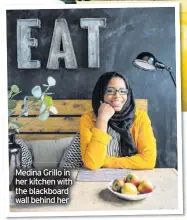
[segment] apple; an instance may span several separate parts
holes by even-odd
[[[123,178],[124,183],[126,183],[126,177]]]
[[[133,184],[131,183],[126,183],[122,186],[121,191],[121,193],[124,194],[133,194],[137,195],[138,193],[137,187]]]
[[[137,187],[140,183],[140,179],[136,174],[132,173],[131,173],[127,175],[126,178],[126,183],[131,183],[135,185]]]
[[[124,184],[124,179],[115,179],[112,184],[112,189],[117,192],[120,192],[121,190],[121,188]]]
[[[142,180],[138,187],[137,188],[139,192],[139,193],[143,194],[144,193],[148,193],[152,192],[154,187],[153,186],[153,185],[150,181],[146,180]]]

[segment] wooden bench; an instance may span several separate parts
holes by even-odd
[[[27,126],[20,129],[20,133],[17,136],[17,138],[21,138],[25,140],[52,140],[64,137],[72,136],[79,131],[79,124],[81,115],[91,110],[92,109],[91,100],[54,100],[54,105],[58,110],[58,115],[52,115],[45,121],[40,121],[39,119],[34,120],[36,116],[38,112],[33,110],[34,111],[29,111],[29,116],[20,118],[18,122],[22,123],[26,123],[32,120],[34,121]],[[147,112],[147,99],[137,99],[135,100],[137,108],[141,109]],[[23,101],[19,101],[14,114],[12,118],[20,114],[21,104],[22,106]]]

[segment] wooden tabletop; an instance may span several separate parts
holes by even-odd
[[[158,168],[160,169],[135,171],[132,172],[136,173],[141,178],[149,179],[156,187],[151,195],[145,199],[138,201],[129,201],[118,198],[107,189],[108,182],[80,182],[76,181],[71,188],[71,194],[69,203],[64,205],[62,204],[38,204],[32,205],[28,204],[24,205],[18,205],[10,206],[10,212],[48,212],[89,211],[106,211],[108,212],[120,210],[120,211],[125,210],[173,210],[178,209],[178,181],[177,170],[170,168],[166,169]],[[73,177],[76,177],[78,171],[73,171]]]

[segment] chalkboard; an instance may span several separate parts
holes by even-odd
[[[175,8],[171,7],[164,8],[160,7],[157,8],[144,8],[78,9],[22,10],[7,10],[7,38],[8,86],[16,84],[24,91],[16,98],[20,99],[29,94],[32,87],[36,85],[40,85],[44,83],[48,76],[52,76],[56,79],[57,85],[50,91],[55,93],[53,99],[91,99],[93,89],[96,82],[100,75],[107,71],[117,71],[123,74],[128,80],[134,92],[135,98],[139,98],[148,99],[148,112],[151,119],[157,143],[158,154],[156,167],[173,167],[177,168],[177,140],[176,117],[176,89],[167,71],[143,71],[133,66],[132,62],[140,52],[147,51],[153,53],[157,59],[172,67],[174,77],[176,71],[175,38]],[[54,27],[55,19],[63,18],[67,21],[78,65],[78,68],[73,70],[65,68],[63,60],[60,61],[60,68],[56,70],[51,70],[46,68]],[[17,62],[17,19],[28,19],[30,18],[40,19],[41,23],[41,28],[32,28],[32,37],[38,39],[38,48],[32,48],[32,59],[41,61],[41,69],[19,69]],[[100,68],[88,68],[88,30],[80,27],[80,18],[106,18],[106,28],[100,28]]]

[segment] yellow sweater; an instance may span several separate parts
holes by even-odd
[[[112,137],[103,131],[102,131],[95,127],[96,118],[94,112],[89,112],[81,117],[80,122],[80,133],[81,153],[82,159],[84,164],[88,169],[95,170],[102,167],[109,168],[118,168],[141,169],[152,169],[155,167],[157,151],[156,150],[156,142],[151,125],[151,122],[146,112],[141,110],[137,109],[135,113],[135,118],[131,127],[130,131],[135,144],[137,148],[138,153],[130,157],[113,157],[107,155],[107,146],[110,141]]]

